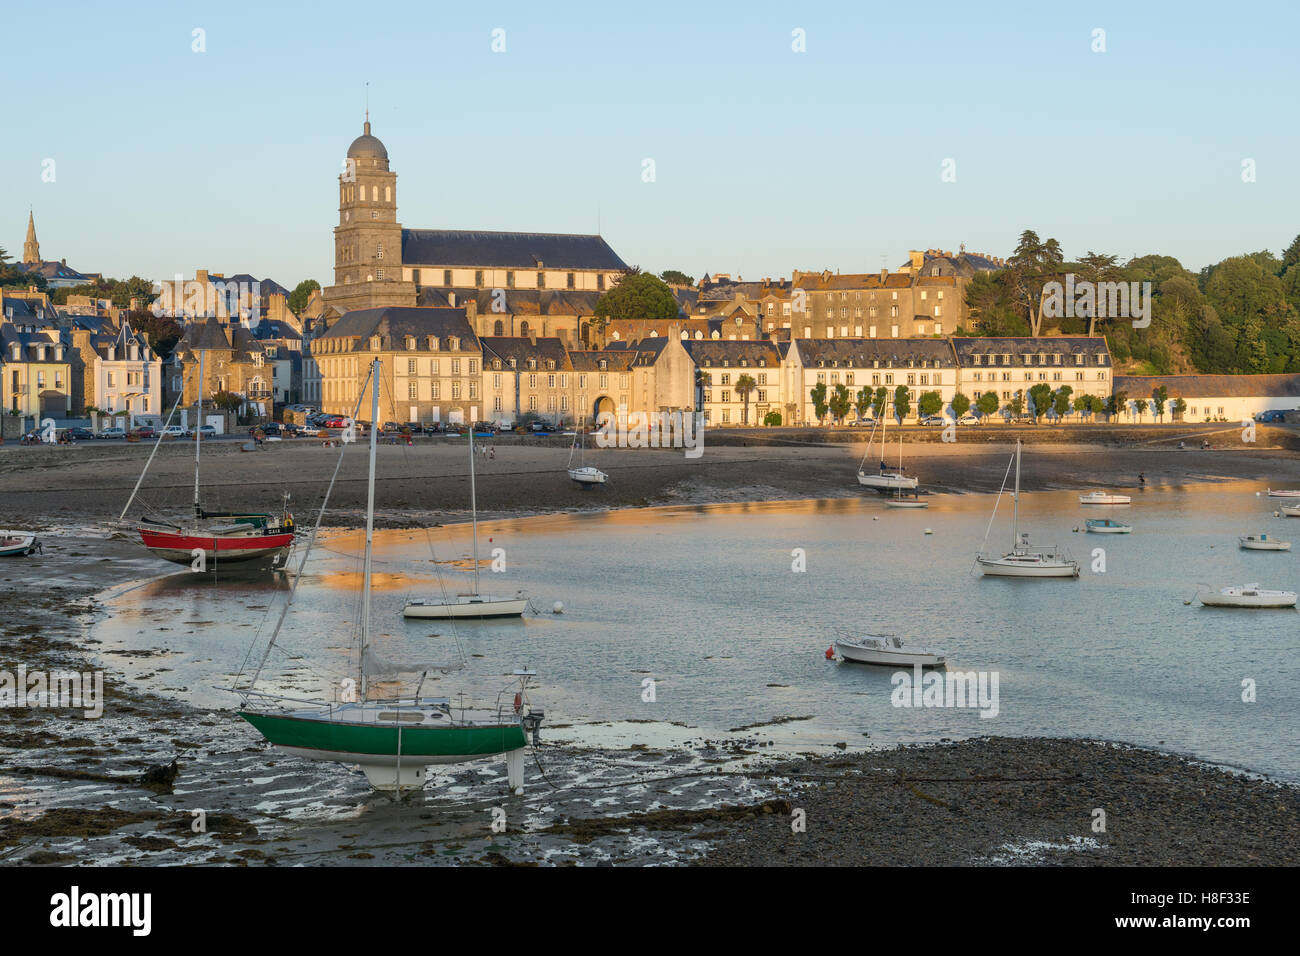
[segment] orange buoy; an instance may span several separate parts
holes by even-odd
[[[825,654],[825,658],[828,660],[834,660],[835,656],[833,646],[826,649]]]
[[[516,692],[514,696],[514,709],[516,712],[520,712],[522,708],[522,693]]]

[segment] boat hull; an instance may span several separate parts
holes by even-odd
[[[1086,495],[1078,497],[1080,504],[1087,505],[1124,505],[1131,504],[1131,497],[1122,495]]]
[[[914,489],[918,486],[918,478],[894,473],[872,474],[859,471],[858,478],[860,485],[881,490]]]
[[[428,619],[517,617],[523,615],[528,606],[528,599],[522,598],[497,600],[489,598],[453,603],[427,602],[418,601],[408,602],[403,609],[403,616],[407,618]]]
[[[1004,559],[992,559],[980,557],[977,562],[984,575],[1023,578],[1078,578],[1079,570],[1076,564],[1035,564],[1027,562],[1014,562]]]
[[[35,534],[23,532],[0,532],[0,557],[24,556],[30,554],[38,549],[40,542]]]
[[[1270,497],[1281,498],[1300,498],[1300,490],[1280,490],[1268,489],[1266,494]]]
[[[1270,596],[1259,596],[1249,597],[1236,595],[1228,596],[1217,594],[1202,594],[1198,597],[1202,605],[1210,607],[1276,609],[1294,608],[1297,603],[1297,596],[1293,594],[1274,597]]]
[[[1289,551],[1291,548],[1291,543],[1286,541],[1260,540],[1251,541],[1244,539],[1239,539],[1239,547],[1244,550],[1269,551]]]
[[[1109,534],[1127,534],[1132,532],[1132,526],[1118,524],[1108,525],[1095,523],[1090,521],[1086,523],[1086,530],[1088,533]]]
[[[205,566],[210,570],[218,566],[233,563],[269,563],[286,554],[294,539],[293,533],[232,535],[204,535],[140,529],[142,544],[158,557],[179,564],[192,565],[197,550],[203,553]]]
[[[906,667],[917,666],[935,668],[944,667],[946,663],[946,655],[924,649],[911,650],[884,648],[877,649],[846,642],[836,642],[834,646],[843,659],[851,662],[879,666],[891,666]]]
[[[914,509],[922,509],[928,507],[928,502],[924,501],[906,501],[892,500],[886,502],[887,506],[891,508]]]
[[[578,469],[569,469],[568,474],[571,479],[581,485],[597,485],[606,483],[608,477],[605,473],[594,470]]]

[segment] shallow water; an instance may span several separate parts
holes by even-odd
[[[404,622],[403,599],[438,593],[437,557],[448,592],[469,587],[467,527],[377,533],[373,601],[376,652],[418,668],[457,660],[456,637],[467,655],[465,671],[429,677],[423,691],[493,701],[514,667],[528,665],[540,675],[533,703],[546,708],[548,724],[646,720],[644,741],[658,746],[673,721],[711,734],[784,717],[810,717],[762,728],[763,735],[788,750],[844,743],[853,748],[986,734],[1086,736],[1130,741],[1300,781],[1300,666],[1293,652],[1300,618],[1294,611],[1215,610],[1187,604],[1200,582],[1300,589],[1300,555],[1238,550],[1237,534],[1300,535],[1300,522],[1272,517],[1276,502],[1255,495],[1257,482],[1143,491],[1131,507],[1080,507],[1076,491],[1022,495],[1021,526],[1037,544],[1065,544],[1084,569],[1079,580],[1022,581],[974,577],[970,566],[988,525],[993,496],[933,496],[929,510],[892,511],[873,498],[651,509],[486,522],[479,526],[482,590],[509,595],[523,588],[542,612],[518,622]],[[113,656],[112,665],[201,707],[231,707],[236,699],[225,691],[256,639],[255,662],[289,584],[203,580],[181,573],[119,589],[94,633],[107,650],[167,648],[170,654],[145,660]],[[350,673],[362,536],[342,533],[323,540],[313,553],[277,649],[264,672],[272,688],[309,697],[325,692]],[[825,661],[824,652],[836,637],[874,631],[893,632],[910,644],[942,646],[949,652],[949,670],[996,672],[999,713],[984,719],[977,708],[893,707],[891,670]],[[1087,518],[1107,516],[1133,523],[1135,532],[1125,536],[1073,533]],[[1006,549],[1011,501],[1004,497],[989,539],[989,549]],[[1258,702],[1242,702],[1242,680],[1255,681]],[[807,571],[792,572],[793,549],[805,549]],[[488,570],[495,548],[504,549],[505,572]],[[1096,547],[1105,550],[1105,573],[1092,572]],[[565,739],[582,739],[581,727],[564,731]]]

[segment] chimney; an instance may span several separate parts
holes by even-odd
[[[886,282],[889,272],[887,268],[882,268],[880,271],[880,280],[882,285]]]
[[[209,272],[205,269],[200,270],[196,270],[196,281],[202,283],[207,283],[209,276]]]
[[[528,336],[531,345],[536,347],[537,341],[537,335],[535,330],[530,329]]]
[[[910,250],[909,254],[913,270],[918,270],[923,266],[924,260],[924,254],[917,250]]]

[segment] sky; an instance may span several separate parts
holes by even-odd
[[[799,270],[873,271],[902,264],[911,248],[1010,254],[1025,227],[1058,239],[1071,259],[1086,252],[1174,255],[1191,269],[1264,247],[1278,253],[1300,232],[1300,131],[1296,103],[1300,3],[1272,3],[770,3],[476,3],[66,2],[54,8],[5,0],[0,12],[8,119],[0,136],[0,247],[20,259],[29,209],[34,210],[42,257],[117,278],[248,272],[292,287],[306,277],[331,285],[338,177],[347,145],[360,133],[368,92],[371,121],[398,175],[398,220],[406,227],[602,234],[625,261],[649,269],[775,278]]]

